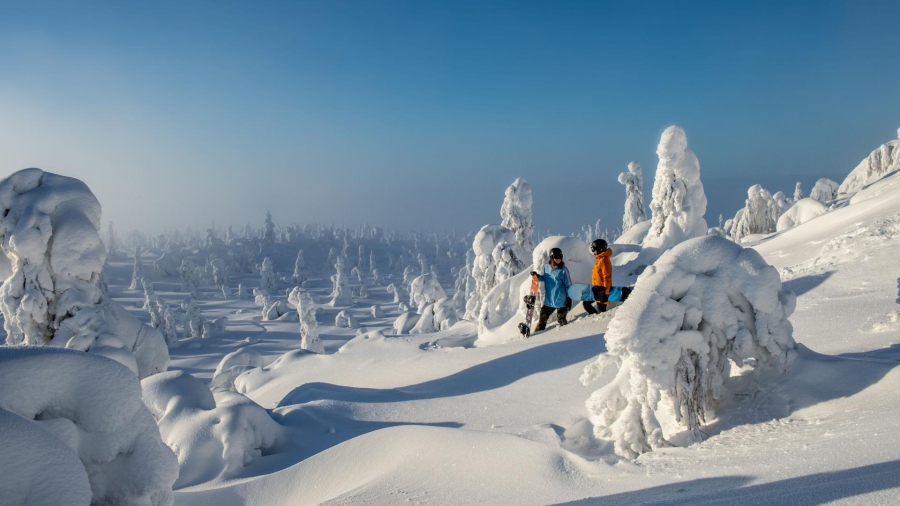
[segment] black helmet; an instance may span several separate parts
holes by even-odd
[[[563,253],[561,249],[559,248],[552,248],[549,253],[550,258],[553,259],[562,260],[563,258]]]
[[[599,253],[604,251],[608,249],[608,245],[606,241],[602,239],[596,239],[591,243],[590,248],[591,252],[595,253]]]

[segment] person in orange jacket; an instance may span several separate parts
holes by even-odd
[[[592,291],[597,307],[595,309],[591,301],[583,301],[583,307],[588,314],[595,314],[606,311],[608,307],[608,295],[612,285],[612,265],[610,260],[612,253],[606,241],[602,239],[597,239],[592,242],[590,249],[596,259],[592,272]]]

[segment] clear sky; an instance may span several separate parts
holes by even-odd
[[[699,160],[710,203],[708,222],[740,208],[750,183],[789,193],[800,179],[807,192],[819,176],[841,180],[870,150],[895,137],[900,123],[900,1],[654,2],[632,1],[309,1],[52,2],[0,0],[0,173],[32,166],[86,180],[104,206],[104,220],[151,231],[167,226],[260,223],[267,208],[278,222],[370,223],[404,228],[472,230],[498,220],[504,188],[520,175],[533,184],[535,222],[540,230],[569,231],[602,217],[609,226],[620,224],[624,191],[615,178],[632,159],[642,163],[649,195],[659,134],[670,124],[682,125]]]

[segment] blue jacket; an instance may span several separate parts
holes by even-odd
[[[567,268],[556,268],[547,264],[543,266],[543,271],[538,276],[539,280],[544,283],[545,289],[545,294],[544,305],[555,308],[565,308],[568,288],[572,285]]]

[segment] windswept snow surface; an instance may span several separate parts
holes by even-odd
[[[306,289],[315,305],[324,354],[300,350],[299,323],[285,319],[265,321],[251,299],[224,299],[214,286],[200,287],[197,302],[207,320],[228,316],[226,330],[208,339],[184,339],[171,349],[170,370],[182,370],[207,383],[226,354],[248,348],[262,355],[264,364],[232,378],[234,390],[267,410],[284,437],[275,448],[210,479],[199,472],[187,487],[175,488],[176,505],[433,504],[701,504],[729,502],[784,504],[895,504],[900,493],[900,308],[898,288],[900,248],[900,177],[894,174],[877,181],[820,216],[750,244],[781,274],[785,289],[797,293],[797,307],[791,318],[799,355],[785,375],[746,396],[732,395],[703,427],[704,440],[689,447],[660,448],[629,461],[616,456],[611,441],[595,439],[585,404],[592,391],[615,378],[613,366],[587,388],[578,381],[584,367],[605,350],[605,328],[616,311],[588,318],[576,304],[567,327],[551,326],[526,340],[515,334],[476,347],[476,324],[463,320],[437,333],[395,335],[391,325],[404,311],[385,287],[399,278],[377,283],[368,276],[369,297],[332,308],[332,267],[321,262],[329,251],[310,243],[269,243],[257,258],[270,257],[279,280],[292,275],[298,247],[304,249],[309,267]],[[147,322],[142,293],[127,290],[134,262],[124,254],[107,267],[111,294],[130,312]],[[171,303],[184,299],[179,277],[151,275],[158,298]],[[362,329],[338,328],[332,324],[341,310],[357,318]],[[254,286],[259,273],[235,273],[232,285]],[[294,284],[280,281],[272,297],[279,297]],[[577,282],[577,254],[565,252]],[[443,272],[440,281],[445,290],[454,286],[453,278]],[[372,316],[372,304],[382,307],[383,317]],[[357,278],[348,278],[349,289],[357,289]]]

